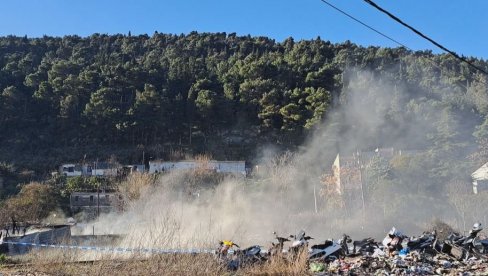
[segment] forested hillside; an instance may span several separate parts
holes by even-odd
[[[340,107],[352,76],[357,69],[367,71],[384,82],[408,92],[404,101],[409,106],[388,106],[390,124],[381,135],[391,133],[399,122],[425,114],[430,110],[442,111],[442,116],[426,118],[438,129],[426,134],[427,142],[413,145],[403,144],[404,148],[439,148],[462,144],[476,148],[488,135],[488,99],[486,77],[448,55],[435,55],[430,52],[412,52],[402,48],[361,47],[349,42],[334,44],[320,39],[296,41],[290,38],[282,42],[264,37],[238,36],[226,33],[175,35],[155,33],[151,36],[111,35],[96,34],[85,38],[76,36],[32,38],[20,37],[0,37],[0,159],[6,172],[7,163],[41,173],[51,170],[62,161],[116,157],[123,162],[140,162],[143,153],[153,158],[163,158],[175,151],[197,153],[207,152],[220,159],[245,159],[250,157],[260,145],[271,144],[290,149],[300,145],[333,108]],[[488,71],[488,62],[470,58],[475,64]],[[385,140],[391,145],[400,133]],[[371,147],[375,144],[364,144],[357,147]]]

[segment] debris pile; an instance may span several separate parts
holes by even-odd
[[[310,272],[319,275],[341,274],[356,275],[437,275],[447,274],[456,275],[488,275],[488,239],[483,239],[478,236],[482,229],[481,223],[476,223],[466,237],[457,233],[451,233],[443,240],[439,239],[436,231],[426,232],[419,236],[408,237],[393,227],[387,234],[381,243],[371,238],[353,241],[346,233],[338,240],[327,240],[309,247],[309,241],[313,239],[302,231],[295,235],[290,235],[289,238],[280,237],[274,233],[277,243],[272,243],[271,249],[263,250],[257,245],[242,250],[238,248],[234,251],[228,250],[236,245],[229,241],[221,242],[217,252],[217,257],[220,263],[230,270],[236,270],[246,266],[263,264],[273,258],[282,258],[287,262],[297,262],[301,256],[305,256]],[[285,242],[292,242],[289,247],[285,250]]]
[[[378,256],[374,257],[370,256],[351,257],[347,257],[333,261],[329,263],[322,263],[322,266],[318,266],[315,262],[310,264],[310,271],[314,273],[325,274],[340,274],[363,275],[421,275],[437,275],[450,274],[455,275],[488,274],[488,264],[485,260],[479,259],[470,260],[466,262],[462,261],[458,261],[448,256],[435,256],[430,259],[421,258],[417,253],[409,253],[404,257],[396,256],[392,257],[388,256]]]

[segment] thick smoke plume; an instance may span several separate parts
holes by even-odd
[[[133,201],[124,213],[101,216],[94,224],[97,233],[126,235],[121,246],[138,247],[159,247],[174,248],[214,246],[219,239],[231,239],[244,246],[254,244],[267,246],[273,237],[272,231],[286,236],[303,229],[318,241],[347,233],[358,239],[367,236],[381,237],[393,225],[413,235],[426,228],[432,220],[438,218],[451,223],[457,223],[459,209],[447,199],[446,189],[439,187],[427,191],[423,187],[434,187],[425,176],[395,175],[409,187],[396,187],[390,177],[373,188],[372,182],[366,189],[368,200],[364,207],[359,203],[357,208],[345,210],[344,205],[336,203],[341,196],[324,193],[324,175],[331,172],[331,166],[337,153],[347,156],[359,151],[373,151],[377,148],[392,147],[402,150],[417,150],[420,160],[429,141],[429,134],[436,131],[432,122],[442,121],[443,109],[432,109],[431,105],[428,112],[417,112],[425,106],[412,101],[413,93],[398,85],[375,77],[371,72],[355,72],[350,74],[334,110],[329,112],[325,121],[298,153],[281,153],[273,155],[258,153],[262,157],[251,178],[227,177],[222,179],[207,172],[173,172],[160,176],[153,185],[148,185],[143,188],[138,200]],[[452,152],[459,155],[450,158],[465,158],[465,152]],[[425,175],[430,175],[433,168],[425,167]],[[462,218],[470,224],[474,219]],[[86,230],[91,233],[91,225]]]

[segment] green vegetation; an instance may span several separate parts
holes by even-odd
[[[361,88],[371,102],[372,112],[386,113],[385,124],[365,138],[361,147],[368,149],[378,146],[379,136],[386,146],[421,149],[428,153],[420,163],[405,161],[398,165],[410,167],[421,165],[429,170],[427,177],[445,179],[456,172],[453,164],[469,152],[476,152],[476,144],[486,153],[488,133],[488,107],[487,78],[448,55],[435,55],[428,51],[412,52],[402,48],[361,47],[349,42],[334,44],[320,39],[296,41],[290,38],[280,43],[265,37],[238,36],[222,33],[191,33],[187,35],[169,35],[156,33],[151,36],[111,35],[97,34],[84,38],[76,36],[32,38],[10,36],[0,38],[0,160],[0,180],[6,189],[3,196],[17,192],[17,183],[26,183],[44,176],[62,162],[73,162],[115,156],[122,163],[141,163],[144,151],[146,162],[150,158],[165,158],[177,152],[196,154],[210,152],[216,159],[246,159],[254,156],[261,145],[271,144],[286,149],[295,149],[337,107],[347,100],[349,90]],[[349,82],[355,75],[355,69],[365,70],[391,87],[390,96],[402,99],[380,102],[384,96],[376,92],[380,88]],[[422,128],[422,138],[395,143],[402,134],[397,125],[413,120]],[[352,128],[342,116],[335,121],[343,133]],[[476,65],[488,70],[488,62],[470,58]],[[371,176],[378,181],[385,176],[383,170]],[[476,157],[476,165],[485,160],[486,155]],[[409,92],[400,96],[399,89]]]
[[[2,148],[2,156],[11,162],[20,163],[43,170],[40,163],[51,167],[61,160],[79,160],[86,154],[90,157],[107,157],[114,152],[124,160],[141,160],[141,146],[158,156],[173,148],[197,152],[221,150],[213,155],[239,156],[257,142],[277,142],[295,146],[304,136],[304,129],[312,127],[326,112],[340,72],[340,64],[333,61],[336,49],[334,45],[320,40],[295,43],[290,39],[281,44],[266,38],[237,37],[233,34],[201,34],[193,33],[186,36],[156,34],[152,36],[96,35],[86,38],[71,36],[60,38],[45,37],[37,39],[6,37],[0,39],[0,86],[1,96],[0,117],[0,141],[10,146]],[[245,144],[218,147],[231,132],[245,140],[252,140]],[[161,152],[150,148],[156,145],[163,145]]]
[[[79,176],[75,177],[71,177],[66,179],[66,183],[61,191],[62,195],[68,197],[72,192],[81,191],[93,191],[99,189],[114,189],[113,184],[109,179],[105,178],[95,177],[97,176],[86,177]]]
[[[367,69],[388,80],[400,83],[416,93],[415,98],[425,97],[425,102],[433,105],[438,102],[453,111],[461,110],[467,101],[475,101],[475,115],[481,117],[476,133],[484,137],[483,117],[488,111],[485,79],[480,75],[473,74],[468,67],[447,55],[434,55],[429,52],[410,52],[402,48],[390,49],[374,47],[359,47],[349,42],[333,44],[320,39],[296,42],[291,38],[279,43],[264,37],[239,37],[234,34],[217,33],[211,34],[168,35],[156,33],[152,36],[101,35],[95,34],[86,38],[75,36],[34,38],[0,37],[0,135],[2,159],[41,171],[65,160],[81,160],[86,153],[88,158],[107,157],[114,153],[124,160],[141,160],[141,148],[145,148],[154,155],[161,155],[174,148],[197,152],[212,152],[214,156],[240,157],[255,145],[268,142],[291,147],[300,144],[308,131],[319,123],[347,83],[348,71],[351,67]],[[485,61],[473,60],[479,66],[487,68]],[[237,136],[240,142],[237,146],[229,136]],[[442,91],[453,86],[460,91]]]
[[[2,253],[0,255],[0,266],[11,262],[11,260],[6,254]]]
[[[23,186],[18,194],[1,202],[0,211],[0,225],[5,226],[13,219],[24,222],[38,223],[57,207],[59,206],[60,197],[51,186],[35,182],[24,185]]]

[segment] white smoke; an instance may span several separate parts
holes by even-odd
[[[423,106],[421,100],[413,103],[410,91],[400,85],[377,78],[372,72],[353,72],[345,86],[338,107],[327,114],[327,118],[302,148],[301,152],[272,155],[263,153],[259,168],[252,178],[227,177],[215,185],[204,180],[192,181],[192,174],[185,172],[174,172],[164,175],[122,214],[103,215],[94,223],[98,233],[126,235],[121,246],[136,247],[207,247],[215,245],[218,240],[231,239],[242,245],[260,244],[266,246],[273,237],[271,233],[275,231],[283,235],[292,234],[302,229],[319,241],[346,232],[358,239],[367,236],[380,237],[394,224],[406,231],[417,231],[426,225],[434,218],[450,219],[455,211],[443,197],[441,188],[437,197],[420,193],[415,197],[407,196],[404,190],[393,185],[383,187],[382,204],[369,203],[367,209],[345,210],[328,208],[330,201],[335,198],[321,196],[320,191],[323,187],[322,176],[330,171],[333,159],[338,152],[349,153],[359,150],[366,151],[384,147],[395,147],[399,149],[412,149],[415,145],[422,149],[428,142],[428,134],[432,132],[432,121],[437,119],[442,110],[429,105]],[[430,183],[420,183],[418,178],[412,179],[418,187],[426,186]],[[423,108],[429,112],[422,113],[417,110]]]

